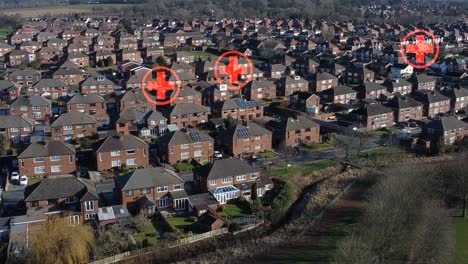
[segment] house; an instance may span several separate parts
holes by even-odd
[[[257,194],[259,198],[272,188],[272,183],[268,176],[264,174],[261,170],[238,158],[229,158],[227,159],[215,160],[214,162],[198,167],[193,170],[195,190],[202,193],[209,192],[213,195],[220,204],[224,204],[231,200],[241,197],[249,198],[251,194],[252,186],[255,182],[257,186]]]
[[[156,209],[161,210],[170,209],[179,210],[183,210],[187,208],[187,195],[184,190],[184,181],[180,178],[178,174],[173,171],[160,167],[147,167],[149,168],[139,169],[125,175],[116,178],[116,192],[122,205],[126,205],[130,212],[138,212],[143,211],[144,214],[149,215],[153,214]]]
[[[9,74],[9,80],[16,83],[25,88],[30,88],[41,79],[41,74],[35,70],[30,68],[25,68],[27,69],[17,69],[13,71],[13,72]]]
[[[297,72],[303,74],[311,74],[316,73],[318,69],[319,63],[313,60],[306,57],[300,57],[293,62],[293,65]]]
[[[309,82],[303,79],[299,76],[295,76],[291,77],[289,76],[285,76],[276,81],[277,89],[276,87],[277,95],[280,96],[289,96],[298,91],[308,91],[309,89]]]
[[[285,66],[281,64],[271,64],[267,70],[266,75],[268,77],[274,79],[278,79],[282,77],[285,74],[286,70],[286,66]]]
[[[450,99],[449,97],[443,95],[437,91],[417,90],[415,94],[415,99],[423,104],[423,115],[429,117],[434,117],[440,114],[448,113],[451,110]]]
[[[316,74],[314,79],[312,83],[312,88],[314,88],[315,92],[318,93],[328,89],[330,89],[337,86],[338,84],[338,78],[331,74],[326,72],[322,73],[320,73],[320,72]]]
[[[386,83],[388,92],[394,94],[399,93],[397,94],[403,95],[407,95],[411,93],[412,91],[412,84],[402,79],[396,79],[392,81],[389,81]]]
[[[74,173],[76,171],[75,148],[73,145],[54,140],[49,141],[35,142],[29,145],[18,157],[18,166],[20,175],[25,175],[29,177],[51,175],[58,175]]]
[[[94,117],[84,113],[78,112],[67,112],[60,115],[51,125],[51,138],[56,140],[65,141],[69,141],[73,139],[78,139],[91,136],[97,133],[97,121]]]
[[[71,63],[81,68],[85,67],[90,66],[90,59],[88,54],[86,53],[78,52],[74,52],[70,53],[70,52],[65,56],[66,61]]]
[[[68,112],[78,112],[85,113],[89,115],[93,116],[98,120],[103,120],[108,118],[106,111],[106,103],[105,99],[100,96],[96,94],[90,94],[84,95],[80,94],[76,94],[66,102]]]
[[[100,75],[97,76],[93,76],[89,77],[84,81],[80,84],[80,92],[83,94],[98,94],[102,96],[113,93],[115,88],[115,86],[113,82],[108,79],[104,76]]]
[[[36,56],[35,53],[31,53],[25,50],[14,50],[7,54],[6,54],[10,67],[16,67],[30,63],[36,60]]]
[[[360,126],[370,129],[374,130],[384,128],[388,128],[393,126],[394,119],[393,114],[393,110],[380,104],[368,104],[370,105],[365,105],[351,112],[350,115],[356,118]]]
[[[241,95],[242,89],[240,89],[232,90],[228,89],[226,84],[215,84],[210,86],[203,90],[202,96],[202,100],[205,106],[206,105],[211,105],[215,103],[220,101],[224,101],[230,98]]]
[[[431,120],[431,122],[422,128],[421,140],[428,142],[431,146],[439,142],[446,145],[450,145],[460,141],[468,136],[468,125],[467,123],[456,118],[451,116],[442,117]]]
[[[425,74],[422,74],[418,75],[413,75],[411,79],[413,91],[420,90],[425,90],[434,91],[436,86],[436,82],[435,78],[432,77]]]
[[[34,129],[34,121],[27,117],[14,115],[0,115],[0,135],[3,135],[7,139],[13,144],[26,143],[30,143],[30,136]]]
[[[173,124],[177,125],[177,127],[181,128],[185,128],[189,126],[195,127],[200,124],[208,121],[208,116],[210,113],[210,109],[201,105],[196,104],[192,103],[182,103],[172,106],[165,114],[169,121],[169,124]]]
[[[245,96],[247,100],[263,100],[261,99],[271,100],[275,98],[277,93],[275,83],[269,81],[263,80],[253,80],[249,82],[248,82],[244,88],[243,89],[244,96]]]
[[[36,121],[43,121],[48,118],[50,122],[51,112],[51,101],[43,97],[39,96],[20,96],[11,103],[9,107],[9,113],[12,115],[25,116]]]
[[[353,100],[357,98],[357,92],[351,88],[345,85],[340,85],[326,90],[320,95],[325,102],[339,104],[348,104]]]
[[[216,211],[219,207],[219,203],[214,196],[210,193],[199,193],[201,194],[196,194],[188,196],[189,213],[191,213],[198,217],[202,215],[210,210],[212,210]]]
[[[166,124],[166,120],[159,112],[147,108],[131,107],[120,112],[118,119],[115,122],[115,128],[118,133],[128,135],[126,134],[131,134],[145,136],[156,135],[160,133],[161,129],[165,128]]]
[[[52,99],[56,99],[60,97],[64,97],[68,95],[68,85],[63,82],[63,81],[55,79],[50,79],[46,78],[48,79],[41,79],[40,81],[33,85],[32,89],[27,89],[34,95],[38,95],[46,97],[51,97]]]
[[[6,102],[13,100],[19,96],[20,96],[21,92],[21,85],[18,84],[8,80],[0,80],[0,93],[1,97],[0,100]]]
[[[176,52],[174,55],[174,61],[178,63],[184,62],[187,63],[193,63],[195,60],[195,56],[192,54],[188,52]]]
[[[90,180],[69,175],[62,175],[58,176],[50,176],[39,182],[25,188],[25,202],[27,211],[29,215],[38,213],[49,214],[60,213],[64,216],[69,218],[72,223],[81,223],[90,220],[94,220],[98,211],[98,202],[99,198],[94,185]]]
[[[218,230],[222,228],[222,227],[226,225],[226,220],[225,220],[220,216],[215,213],[211,213],[215,211],[213,211],[205,213],[198,217],[197,223],[204,232],[208,232]]]
[[[99,145],[96,150],[96,167],[98,171],[102,171],[109,170],[116,167],[120,167],[124,164],[129,167],[149,167],[149,148],[148,144],[138,137],[131,135],[118,135],[111,135],[105,138]]]
[[[375,80],[375,72],[371,71],[367,67],[358,65],[353,65],[355,66],[349,67],[347,68],[344,76],[347,83],[364,84],[368,82],[374,82]]]
[[[318,114],[321,107],[320,101],[320,97],[317,95],[310,92],[297,92],[290,96],[290,107],[295,110],[298,110],[304,112]]]
[[[223,137],[223,144],[226,148],[229,154],[235,156],[240,156],[244,154],[254,154],[272,150],[272,132],[256,123],[251,122],[244,125],[240,124],[236,124],[236,125],[227,129]]]
[[[301,144],[305,144],[318,143],[320,140],[320,128],[319,124],[318,124],[307,117],[301,116],[293,117],[280,119],[279,121],[274,121],[268,125],[273,131],[273,135],[274,145],[280,146],[291,147],[295,147]]]
[[[69,62],[65,62],[52,74],[52,78],[56,80],[59,80],[70,86],[78,86],[80,82],[84,81],[84,73],[80,70],[79,70],[75,64]]]
[[[228,99],[224,101],[218,102],[212,105],[212,113],[214,117],[222,118],[226,118],[231,117],[240,120],[245,120],[250,121],[254,119],[263,117],[263,106],[256,101],[246,101],[239,98],[231,98],[233,99]]]
[[[446,88],[441,91],[442,93],[450,98],[451,98],[451,108],[456,112],[460,111],[460,110],[467,109],[468,105],[468,88],[457,88],[449,89],[451,88]],[[467,112],[466,110],[464,111]]]
[[[393,116],[396,123],[406,122],[412,120],[421,120],[423,116],[423,107],[421,103],[408,96],[396,96],[390,100],[387,105],[388,107],[392,108],[394,112]]]
[[[175,105],[181,103],[191,103],[195,104],[202,105],[202,94],[192,88],[188,87],[182,87],[177,95],[177,97],[174,97],[173,102],[172,100],[171,105]],[[171,99],[174,96],[175,90],[173,90],[171,95]]]
[[[373,82],[367,82],[358,89],[357,98],[362,99],[382,99],[382,97],[387,96],[387,88],[384,86],[380,84]]]
[[[119,110],[122,111],[126,109],[129,109],[133,107],[144,108],[154,109],[155,105],[147,100],[143,93],[141,89],[137,89],[135,90],[131,90],[127,91],[121,95],[117,98],[119,107]]]
[[[14,47],[10,45],[9,45],[6,43],[0,43],[0,57],[3,57],[10,52],[14,50]]]
[[[391,67],[391,74],[394,80],[395,79],[407,78],[410,77],[413,73],[413,68],[411,65],[403,64],[397,64]]]
[[[187,161],[193,159],[201,162],[209,159],[213,156],[214,150],[214,140],[207,134],[196,129],[191,129],[187,131],[183,131],[177,130],[161,136],[158,141],[159,153],[162,159],[162,161],[170,164],[174,164],[183,161]]]

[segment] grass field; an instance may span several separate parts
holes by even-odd
[[[13,32],[14,30],[13,28],[1,27],[0,28],[0,38],[6,38],[9,34]]]
[[[273,176],[286,177],[299,173],[305,176],[312,173],[312,172],[326,168],[332,166],[336,164],[336,162],[332,160],[319,160],[321,161],[317,161],[313,162],[290,167],[288,168],[283,168],[271,170],[271,173]]]
[[[461,217],[454,217],[453,220],[456,230],[456,254],[454,260],[450,263],[455,264],[463,264],[468,263],[468,219],[465,219]]]
[[[50,14],[59,15],[63,15],[77,13],[89,13],[95,10],[99,11],[108,9],[113,8],[119,8],[123,7],[130,6],[130,4],[95,4],[91,5],[85,4],[81,4],[77,5],[69,5],[46,7],[33,8],[11,9],[7,9],[3,10],[4,14],[9,15],[25,17],[29,17],[42,16]]]

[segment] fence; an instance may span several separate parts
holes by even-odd
[[[157,245],[132,251],[126,252],[101,259],[95,260],[90,262],[90,264],[101,264],[114,263],[125,260],[144,254],[160,249],[166,248],[170,248],[186,244],[188,244],[208,238],[213,237],[219,235],[228,233],[228,228],[223,228],[196,235],[174,241],[167,242]]]

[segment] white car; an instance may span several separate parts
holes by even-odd
[[[20,180],[20,177],[18,172],[16,171],[15,171],[11,173],[11,180],[14,181]]]
[[[28,184],[28,177],[24,175],[22,177],[21,175],[20,181],[20,185],[27,186]]]
[[[220,151],[215,151],[214,153],[214,157],[218,159],[222,158],[223,157],[222,153],[218,152]]]

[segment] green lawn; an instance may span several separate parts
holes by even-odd
[[[278,156],[277,154],[271,151],[266,151],[261,153],[255,154],[257,155],[264,158],[273,158]]]
[[[6,9],[2,10],[6,15],[10,15],[26,17],[38,16],[42,16],[50,14],[59,15],[64,15],[76,13],[90,13],[96,11],[104,11],[113,8],[131,7],[133,4],[79,4],[75,5],[62,5],[43,7],[30,8],[26,8]]]
[[[190,231],[195,234],[203,233],[202,232],[197,223],[192,221],[187,217],[183,216],[179,216],[177,217],[167,217],[166,219],[173,229],[178,229],[183,230],[184,233],[188,233]]]
[[[180,172],[192,170],[195,167],[190,163],[182,162],[184,163],[179,163],[175,165],[176,170]]]
[[[147,246],[155,245],[159,241],[155,234],[156,229],[154,228],[153,224],[146,226],[146,229],[141,232],[136,233],[134,237],[138,245],[142,246],[141,245],[146,238],[148,245]]]
[[[314,143],[310,144],[306,144],[302,145],[299,147],[302,152],[308,152],[312,150],[314,150],[325,149],[334,147],[332,144],[328,143]]]
[[[43,179],[43,177],[29,177],[28,181],[28,185],[32,185],[36,183],[41,182]]]
[[[319,170],[332,166],[336,164],[336,162],[332,160],[319,160],[321,161],[317,161],[309,163],[288,167],[290,168],[286,168],[274,169],[270,171],[273,176],[286,177],[299,173],[304,176],[306,176],[318,170]]]
[[[237,217],[241,217],[250,216],[251,214],[249,206],[247,202],[236,202],[234,203],[229,203],[225,205],[226,208],[221,212],[219,214],[224,217],[228,216],[236,218]]]
[[[456,254],[454,260],[450,263],[455,264],[463,264],[468,263],[468,219],[465,219],[461,217],[454,217],[453,220],[456,230]]]
[[[15,30],[12,28],[0,27],[0,38],[6,38],[9,34],[13,32]]]

